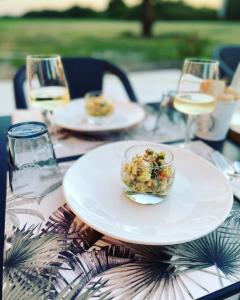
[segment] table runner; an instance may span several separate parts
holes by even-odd
[[[195,299],[220,289],[240,280],[240,246],[239,242],[240,210],[239,202],[235,202],[229,218],[218,229],[206,236],[194,241],[174,246],[148,246],[131,244],[119,241],[103,235],[85,224],[73,213],[65,202],[61,186],[61,175],[40,198],[25,199],[25,195],[16,198],[8,189],[6,216],[4,278],[4,299],[35,299],[39,298],[48,299],[85,299],[89,296],[94,296],[98,299]],[[194,147],[203,156],[208,157],[209,147],[205,147],[201,142],[195,142]],[[62,176],[71,164],[65,163],[60,165]]]

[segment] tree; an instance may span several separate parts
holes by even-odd
[[[118,19],[125,19],[128,8],[123,1],[124,0],[110,0],[109,4],[106,11],[107,16],[111,18]]]
[[[228,20],[240,20],[240,1],[238,0],[227,0],[225,4],[225,18]]]
[[[154,12],[154,7],[156,3],[156,0],[143,0],[142,5],[142,35],[143,37],[148,38],[152,37],[153,33],[153,24],[155,19]]]

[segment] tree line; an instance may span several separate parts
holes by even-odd
[[[143,16],[144,12],[149,11],[149,7],[154,7],[154,14],[153,18],[157,20],[214,20],[218,18],[216,10],[207,8],[195,8],[181,1],[152,0],[144,1],[138,5],[130,7],[125,4],[123,0],[110,0],[108,5],[105,11],[98,12],[89,8],[84,8],[79,6],[75,6],[70,8],[63,11],[48,10],[36,11],[32,11],[27,13],[22,16],[28,18],[37,17],[42,18],[46,17],[47,18],[88,18],[105,19],[134,20],[138,20]]]
[[[198,8],[188,5],[182,0],[168,1],[170,0],[142,0],[139,5],[131,7],[127,6],[123,0],[110,0],[106,10],[102,12],[98,12],[89,8],[85,8],[78,6],[72,7],[64,11],[46,10],[29,12],[23,15],[24,18],[86,18],[124,20],[141,20],[142,26],[142,36],[147,37],[152,37],[153,25],[156,20],[215,20],[220,17],[229,20],[240,20],[240,0],[224,0],[224,4],[220,13],[216,10],[208,8]]]

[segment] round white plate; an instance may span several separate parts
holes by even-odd
[[[122,184],[120,176],[121,159],[125,150],[129,147],[136,144],[147,144],[151,147],[151,143],[145,142],[128,141],[108,144],[91,151],[74,163],[66,173],[63,184],[65,196],[70,207],[82,220],[95,229],[107,235],[124,241],[141,244],[158,245],[168,245],[181,243],[196,239],[211,232],[225,220],[231,209],[233,201],[233,197],[230,186],[227,180],[218,169],[202,158],[185,150],[171,146],[162,145],[163,148],[171,150],[175,156],[176,177],[170,192],[164,201],[156,205],[148,206],[135,203],[126,198],[122,191]]]
[[[131,127],[138,124],[144,119],[145,114],[143,108],[136,104],[129,101],[130,102],[115,101],[114,104],[115,109],[110,121],[104,124],[93,124],[88,122],[84,107],[84,100],[74,100],[68,104],[59,108],[54,111],[54,120],[57,125],[64,128],[77,131],[86,132],[95,132],[114,131],[123,130]]]

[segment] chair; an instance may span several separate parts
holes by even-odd
[[[219,60],[220,64],[220,74],[221,78],[225,78],[226,77],[230,82],[232,78],[237,67],[240,62],[240,46],[234,45],[236,46],[222,46],[218,48],[214,51],[213,56],[215,59]]]
[[[114,65],[104,60],[92,58],[78,57],[65,57],[67,58],[62,58],[62,60],[65,72],[66,78],[68,82],[71,99],[83,97],[87,92],[94,91],[102,90],[103,84],[103,78],[105,74],[109,73],[117,76],[123,85],[128,96],[131,101],[137,102],[137,98],[131,85],[126,75],[121,69]],[[27,109],[27,103],[24,90],[24,84],[26,77],[25,70],[25,66],[22,66],[17,72],[14,77],[13,81],[14,85],[14,92],[15,98],[16,108],[23,109]]]

